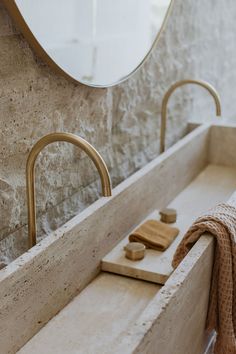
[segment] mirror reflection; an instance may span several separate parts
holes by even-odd
[[[140,66],[151,49],[160,31],[172,0],[63,0],[15,0],[16,5],[32,33],[51,59],[57,65],[68,75],[78,81],[88,85],[105,87],[113,85],[125,79]]]

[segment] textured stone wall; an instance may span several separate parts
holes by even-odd
[[[230,119],[234,119],[236,108],[234,104],[234,88],[236,81],[236,50],[235,46],[236,26],[236,0],[223,1],[219,0],[175,0],[175,4],[166,28],[157,46],[143,67],[127,81],[115,87],[107,89],[96,89],[74,84],[58,76],[35,56],[22,36],[12,23],[0,1],[0,174],[0,260],[12,260],[27,249],[27,215],[25,191],[25,164],[30,149],[37,140],[44,135],[54,131],[66,131],[75,133],[85,138],[97,148],[104,158],[109,168],[114,186],[159,154],[159,134],[161,101],[164,93],[170,85],[177,80],[188,77],[202,78],[211,82],[219,90],[222,97],[225,115]],[[37,194],[38,232],[39,238],[56,228],[98,198],[101,190],[97,172],[86,156],[75,148],[67,144],[61,143],[48,146],[37,161]],[[210,98],[199,88],[188,87],[180,90],[173,97],[169,106],[168,131],[168,145],[172,144],[185,134],[187,119],[191,117],[201,120],[214,116],[214,107]]]

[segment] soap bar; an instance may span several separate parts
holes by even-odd
[[[179,229],[175,227],[170,226],[160,221],[156,220],[147,220],[129,235],[129,242],[138,242],[144,244],[148,248],[163,252],[170,246],[179,233]]]
[[[143,259],[145,255],[145,251],[146,247],[141,243],[137,242],[129,242],[124,248],[124,249],[126,253],[125,255],[126,257],[127,258],[133,261],[135,261]]]
[[[177,218],[177,211],[174,209],[167,208],[162,210],[159,213],[161,217],[161,221],[165,223],[175,223]]]

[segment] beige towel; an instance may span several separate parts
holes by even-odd
[[[168,248],[173,241],[179,233],[178,229],[165,224],[159,221],[153,220],[149,220],[145,222],[138,228],[129,236],[129,242],[139,242],[144,244],[148,248],[154,249],[156,250],[163,251]]]
[[[216,344],[214,350],[214,354],[236,354],[236,264],[236,208],[227,204],[222,203],[211,210],[208,214],[197,219],[191,227],[178,247],[173,260],[173,266],[175,269],[201,235],[206,232],[212,234],[216,240],[216,245],[213,270],[209,306],[207,320],[207,326],[208,330],[216,329],[217,335]]]

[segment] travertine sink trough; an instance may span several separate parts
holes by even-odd
[[[174,273],[171,264],[172,256],[186,229],[198,215],[219,202],[228,200],[236,206],[233,194],[236,189],[236,126],[202,125],[194,130],[163,154],[158,157],[114,189],[112,198],[102,198],[68,222],[0,272],[0,353],[41,354],[104,353],[202,354],[206,348],[207,340],[204,329],[209,293],[214,246],[213,238],[207,234],[200,239]],[[168,273],[163,285],[109,273],[101,272],[101,261],[135,227],[149,216],[158,216],[157,210],[170,205],[178,210],[177,224],[182,231],[175,242],[165,254],[159,256],[159,266],[164,265]]]

